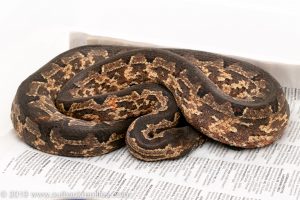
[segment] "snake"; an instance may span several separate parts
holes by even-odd
[[[78,157],[87,157],[103,155],[125,146],[133,157],[145,161],[154,161],[176,159],[182,157],[200,146],[208,140],[216,141],[229,147],[245,149],[264,147],[271,144],[281,138],[288,123],[290,113],[288,104],[281,86],[276,79],[260,67],[241,60],[226,56],[209,52],[185,49],[165,48],[150,48],[104,45],[88,45],[71,49],[58,55],[22,82],[17,90],[11,109],[11,117],[15,131],[21,140],[30,146],[45,153],[63,156]]]

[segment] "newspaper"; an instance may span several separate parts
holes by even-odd
[[[31,148],[18,139],[13,130],[1,139],[0,151],[3,152],[0,158],[0,199],[72,199],[76,198],[97,199],[131,199],[144,200],[157,199],[188,200],[199,199],[206,200],[219,199],[223,200],[290,199],[300,199],[300,102],[300,88],[284,85],[284,79],[278,79],[282,83],[290,106],[291,115],[289,124],[282,138],[273,144],[264,148],[248,150],[234,150],[216,142],[209,141],[186,156],[178,160],[155,162],[145,162],[137,160],[130,155],[125,147],[103,156],[88,158],[74,158],[50,155]],[[71,39],[71,47],[86,44],[88,35],[81,34],[80,36],[72,34]],[[108,42],[120,42],[130,45],[139,45],[128,41],[93,37],[93,43],[100,43],[104,39]],[[143,46],[152,46],[147,43]]]

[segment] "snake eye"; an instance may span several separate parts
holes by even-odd
[[[202,87],[198,89],[197,95],[202,98],[202,97],[206,95],[207,93],[203,87]]]
[[[150,138],[154,138],[154,133],[152,131],[148,133],[148,137]]]

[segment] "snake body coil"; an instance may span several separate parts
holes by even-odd
[[[85,46],[73,49],[59,55],[25,80],[19,87],[12,106],[12,120],[17,133],[30,146],[47,153],[68,156],[92,156],[101,155],[112,151],[126,144],[132,155],[141,160],[151,161],[177,158],[185,154],[205,141],[205,135],[212,139],[231,146],[246,148],[262,147],[272,143],[281,136],[289,118],[289,108],[279,83],[265,71],[248,63],[219,55],[199,51],[176,49],[151,49],[101,45],[103,46]]]

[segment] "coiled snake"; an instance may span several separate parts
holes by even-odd
[[[152,49],[128,47],[100,45],[96,46],[84,46],[70,50],[59,55],[25,80],[19,87],[13,103],[11,117],[17,133],[28,145],[47,153],[68,156],[93,156],[105,154],[121,147],[126,143],[128,149],[133,156],[141,160],[150,161],[179,158],[204,142],[206,137],[231,146],[246,148],[253,148],[266,146],[280,138],[287,124],[289,116],[289,107],[279,83],[268,73],[257,67],[245,62],[215,54],[191,50],[173,49]]]

